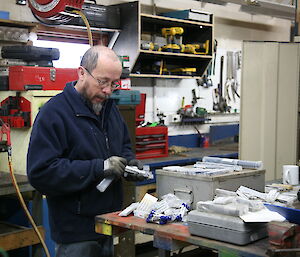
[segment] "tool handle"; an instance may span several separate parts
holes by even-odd
[[[96,189],[97,188],[100,192],[104,192],[114,179],[114,176],[109,176],[105,178],[97,185]]]
[[[220,98],[223,97],[223,70],[224,60],[224,56],[221,56],[220,63],[220,79],[218,87],[219,94]]]

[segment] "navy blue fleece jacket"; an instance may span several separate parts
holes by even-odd
[[[103,178],[103,161],[111,156],[120,156],[130,160],[134,158],[131,148],[130,139],[126,125],[115,104],[111,99],[106,101],[99,116],[95,115],[85,103],[74,87],[76,81],[67,84],[62,93],[52,98],[42,107],[33,125],[27,158],[27,172],[30,183],[40,192],[47,196],[51,234],[54,241],[58,243],[68,243],[72,242],[97,239],[101,236],[95,233],[94,221],[95,215],[120,210],[122,203],[122,184],[121,179],[111,184],[106,191],[102,193],[97,190],[96,186]]]

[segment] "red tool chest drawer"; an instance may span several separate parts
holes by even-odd
[[[139,159],[166,157],[168,156],[168,128],[165,126],[157,126],[155,127],[140,127],[136,128],[136,158]]]
[[[73,81],[78,79],[77,69],[73,68],[64,68],[44,67],[22,66],[10,66],[9,69],[9,90],[23,91],[30,89],[55,90],[63,90],[67,82]]]

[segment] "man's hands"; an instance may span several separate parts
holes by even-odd
[[[127,165],[127,160],[124,158],[116,156],[111,156],[111,157],[105,160],[104,163],[104,177],[114,176],[117,180],[118,179],[124,174],[126,163]]]
[[[134,166],[138,167],[138,169],[142,170],[143,168],[143,164],[140,160],[136,159],[133,159],[129,161],[128,166]]]
[[[141,181],[145,180],[144,176],[141,174],[135,174],[127,173],[127,176],[124,178],[128,181]],[[139,160],[135,159],[133,159],[129,161],[128,166],[134,166],[138,167],[138,169],[142,170],[143,168],[143,163]]]
[[[127,160],[124,158],[116,156],[111,156],[111,157],[105,160],[104,163],[104,178],[113,176],[117,179],[118,179],[123,176],[124,176],[125,168],[127,164]],[[142,181],[146,178],[141,174],[133,174],[127,173],[127,176],[124,178],[128,181]],[[140,160],[134,159],[133,159],[129,161],[128,165],[130,166],[134,166],[138,167],[138,169],[142,170],[143,168],[143,164]]]

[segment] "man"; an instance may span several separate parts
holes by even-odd
[[[112,256],[112,238],[95,233],[94,220],[96,215],[119,210],[122,204],[122,184],[121,180],[126,164],[138,166],[142,170],[142,163],[134,158],[126,125],[115,104],[109,97],[113,91],[122,71],[122,65],[114,52],[106,47],[102,46],[96,46],[89,49],[82,58],[81,65],[78,69],[78,81],[68,83],[62,92],[48,101],[41,109],[34,123],[27,156],[27,170],[29,181],[38,191],[47,196],[52,239],[57,243],[56,257],[95,257]],[[96,187],[102,179],[114,176],[112,184],[102,193]],[[141,179],[139,177],[129,176],[129,180]]]

